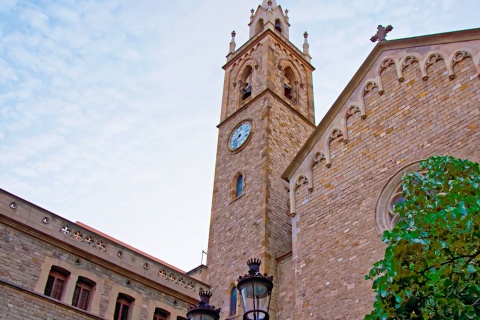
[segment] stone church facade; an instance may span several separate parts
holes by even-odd
[[[74,223],[5,191],[0,189],[0,319],[122,319],[122,311],[128,319],[183,320],[188,307],[197,303],[199,290],[212,290],[212,304],[222,308],[221,319],[242,319],[240,300],[235,288],[237,278],[246,271],[246,261],[251,258],[262,259],[261,272],[274,276],[274,288],[270,311],[271,319],[360,319],[371,310],[373,295],[370,282],[363,280],[372,263],[382,257],[384,246],[380,239],[382,231],[390,228],[396,223],[391,208],[399,199],[399,183],[404,172],[419,170],[418,162],[433,155],[448,155],[480,162],[480,29],[379,42],[319,124],[315,126],[311,58],[306,34],[302,51],[289,42],[289,15],[274,1],[265,0],[250,16],[250,39],[237,49],[234,33],[227,58],[219,128],[207,265],[184,272],[81,223]]]

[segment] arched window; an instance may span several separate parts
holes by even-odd
[[[262,31],[264,26],[264,21],[263,19],[259,19],[255,27],[255,34],[256,34]]]
[[[155,311],[154,315],[153,320],[166,320],[170,319],[170,314],[169,312],[165,310],[160,308],[156,308]]]
[[[92,291],[95,286],[95,282],[89,279],[80,276],[77,281],[72,301],[72,305],[81,309],[86,310],[88,309],[89,303],[91,301]]]
[[[238,197],[242,195],[243,193],[243,189],[244,179],[243,175],[240,174],[237,178],[236,183],[236,197]]]
[[[284,96],[291,100],[294,100],[295,92],[295,77],[293,71],[290,67],[286,67],[285,70],[284,89]]]
[[[242,99],[243,100],[244,100],[251,96],[252,92],[252,87],[253,77],[252,72],[253,74],[253,70],[251,66],[247,66],[244,71],[240,81],[240,91]]]
[[[232,316],[236,314],[237,312],[237,288],[233,287],[231,292],[230,299],[230,310],[229,315]]]
[[[281,23],[279,19],[276,19],[275,22],[275,29],[281,33],[282,31]]]
[[[119,293],[116,303],[115,311],[114,316],[114,320],[129,320],[128,316],[133,303],[135,300],[134,298],[125,294],[121,293]]]
[[[392,176],[381,192],[377,201],[376,212],[375,212],[377,227],[378,231],[382,233],[386,230],[392,230],[399,220],[399,216],[393,211],[396,205],[405,201],[402,195],[403,190],[402,187],[402,179],[405,173],[417,172],[421,175],[425,175],[425,171],[420,171],[420,163],[416,162],[405,167]]]
[[[51,270],[48,277],[44,292],[45,295],[57,300],[61,300],[65,287],[66,282],[69,276],[70,276],[70,272],[67,270],[57,266],[52,266]]]

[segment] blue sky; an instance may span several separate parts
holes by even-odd
[[[201,251],[207,249],[207,242],[217,136],[223,81],[223,69],[232,29],[237,31],[237,48],[247,40],[250,9],[258,6],[261,0],[185,0],[181,1],[123,0],[50,1],[46,0],[0,0],[0,187],[71,220],[83,222],[185,270],[192,269],[200,263]],[[316,117],[320,120],[374,46],[369,40],[379,24],[392,24],[395,28],[387,37],[391,39],[480,27],[478,20],[479,0],[397,1],[368,1],[278,0],[279,5],[290,11],[290,40],[301,48],[304,30],[309,32],[310,51],[313,58]]]

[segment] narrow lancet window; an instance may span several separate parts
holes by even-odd
[[[282,31],[281,24],[279,19],[278,18],[275,22],[275,29],[281,33]]]
[[[244,181],[243,175],[239,175],[237,179],[236,193],[236,197],[238,197],[242,195],[243,193],[243,179]]]
[[[244,100],[251,96],[252,92],[252,80],[253,82],[252,75],[252,69],[249,65],[245,70],[243,74],[242,80],[240,82],[240,90],[242,98],[242,100]]]
[[[231,292],[230,301],[230,310],[229,315],[232,316],[236,314],[237,312],[237,288],[234,287]]]

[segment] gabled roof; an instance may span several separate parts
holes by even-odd
[[[385,41],[381,41],[376,45],[350,81],[337,99],[317,126],[314,131],[291,162],[282,175],[282,178],[288,181],[303,162],[311,150],[344,106],[347,101],[355,90],[361,83],[367,73],[384,51],[439,44],[443,44],[467,41],[476,40],[480,40],[480,28],[428,35],[401,39]]]

